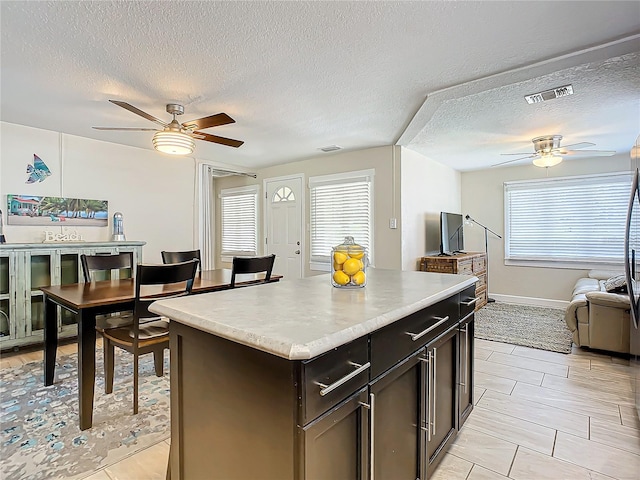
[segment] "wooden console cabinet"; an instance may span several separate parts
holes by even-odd
[[[486,254],[482,252],[471,252],[463,254],[457,254],[449,256],[426,256],[421,258],[420,263],[420,270],[428,272],[474,275],[479,279],[476,285],[476,296],[477,300],[475,308],[476,311],[486,305],[488,296],[487,285],[487,263]]]
[[[43,295],[38,287],[45,286],[70,284],[82,282],[83,277],[80,259],[81,254],[93,255],[98,253],[113,254],[124,252],[133,252],[134,265],[142,259],[142,246],[147,242],[131,241],[119,242],[84,242],[4,244],[0,245],[0,349],[5,350],[43,342],[44,326],[44,306]],[[77,335],[77,324],[75,315],[63,309],[59,316],[58,335],[60,339]],[[134,273],[129,271],[113,272],[112,274],[130,276]]]

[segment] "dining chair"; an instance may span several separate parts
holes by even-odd
[[[133,274],[133,252],[124,252],[117,254],[101,254],[89,255],[83,254],[80,256],[84,279],[85,283],[107,279],[107,275],[101,275],[100,272],[109,272],[108,278],[113,270],[130,269]],[[96,329],[104,339],[104,332],[106,329],[123,327],[133,324],[133,311],[125,311],[114,314],[96,316]],[[107,363],[113,359],[113,346],[109,346],[108,342],[103,341],[103,351],[105,366],[105,393],[111,393],[113,386],[113,376],[114,366]]]
[[[155,361],[156,375],[162,371],[162,361],[164,354],[164,350],[169,348],[169,320],[148,311],[148,307],[156,300],[187,295],[191,292],[198,262],[195,258],[185,262],[159,265],[137,265],[135,284],[135,298],[133,323],[129,326],[104,330],[104,341],[109,344],[109,351],[113,354],[113,345],[133,354],[134,361],[133,410],[134,414],[138,414],[138,366],[139,356],[153,352]],[[109,363],[113,369],[113,358],[112,358]],[[113,379],[113,373],[109,376]]]
[[[271,276],[275,259],[275,254],[257,257],[233,257],[232,264],[232,271],[230,285],[231,288],[236,288],[235,281],[237,274],[251,274],[265,272],[265,276],[263,280],[256,283],[265,283],[269,281]]]
[[[185,251],[161,251],[162,260],[164,264],[175,263],[182,262],[196,258],[201,263],[201,258],[200,249]],[[201,268],[199,265],[199,271]]]

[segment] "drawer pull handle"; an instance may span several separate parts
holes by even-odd
[[[349,362],[349,364],[356,367],[356,369],[350,373],[341,378],[335,382],[329,385],[324,384],[319,382],[314,382],[321,387],[320,392],[320,396],[324,396],[328,394],[334,390],[339,387],[366,370],[370,367],[370,361],[362,365],[353,362]]]
[[[412,341],[415,341],[422,337],[439,326],[445,322],[449,320],[449,316],[444,316],[446,317],[434,317],[435,320],[438,320],[438,322],[419,333],[415,334],[417,333],[405,332],[405,333],[411,337]]]
[[[478,298],[474,298],[468,301],[461,301],[461,304],[466,306],[470,306],[475,304],[478,300]]]
[[[475,312],[472,311],[460,320],[460,323],[464,322],[470,317],[473,315],[474,315]]]

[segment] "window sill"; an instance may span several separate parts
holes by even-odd
[[[509,266],[534,267],[563,269],[586,270],[596,269],[605,270],[624,270],[624,262],[606,261],[580,261],[558,260],[544,260],[504,259],[504,265]]]

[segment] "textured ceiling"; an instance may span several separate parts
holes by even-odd
[[[460,170],[482,168],[504,160],[500,153],[530,151],[534,135],[564,134],[563,144],[591,141],[600,149],[629,151],[640,131],[640,64],[640,2],[607,1],[415,2],[254,2],[144,1],[21,2],[1,1],[1,61],[0,120],[149,149],[153,132],[113,132],[93,130],[91,126],[155,127],[152,123],[110,103],[108,99],[123,100],[165,121],[171,119],[164,109],[165,103],[181,103],[186,107],[181,122],[220,112],[227,112],[237,123],[205,130],[210,133],[246,141],[239,150],[196,140],[196,157],[252,169],[320,155],[319,147],[336,144],[350,150],[398,143]],[[528,106],[522,96],[567,83],[574,83],[575,96]]]

